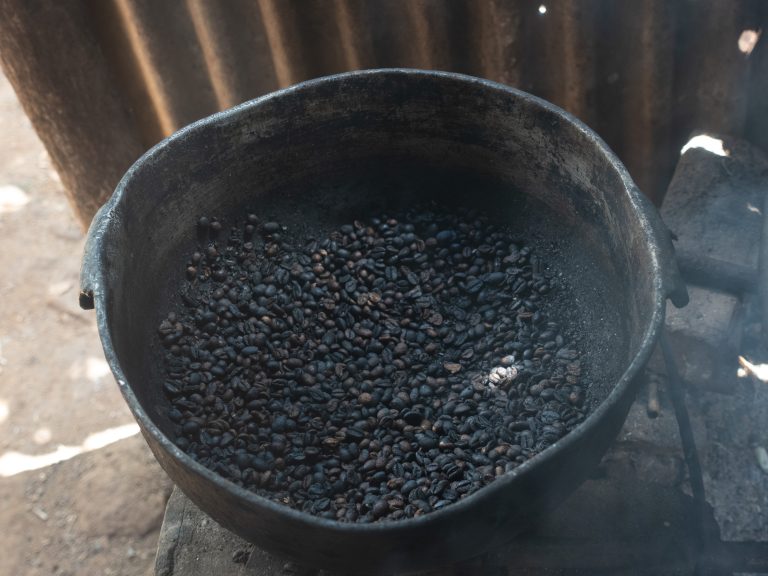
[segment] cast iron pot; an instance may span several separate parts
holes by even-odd
[[[164,469],[189,498],[223,526],[267,550],[307,565],[328,569],[393,572],[450,564],[506,543],[538,515],[558,504],[586,479],[621,428],[636,390],[636,382],[662,328],[666,298],[681,306],[688,298],[677,274],[668,233],[621,163],[598,136],[566,112],[536,97],[494,82],[448,73],[393,69],[355,72],[306,82],[265,96],[191,124],[155,146],[129,169],[114,193],[92,221],[83,261],[81,305],[95,308],[104,354],[149,446]],[[554,273],[563,275],[571,300],[563,313],[579,338],[594,411],[577,429],[517,469],[456,504],[415,519],[362,525],[336,522],[307,515],[246,491],[198,464],[173,444],[163,393],[157,327],[163,314],[174,307],[189,253],[195,248],[195,223],[201,215],[217,215],[227,226],[252,209],[265,219],[279,218],[293,236],[316,233],[365,214],[422,200],[420,194],[434,202],[477,205],[525,233],[545,253]]]

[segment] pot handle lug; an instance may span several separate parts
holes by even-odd
[[[109,201],[101,206],[94,216],[87,234],[80,274],[79,306],[84,310],[90,310],[95,308],[95,299],[94,294],[98,285],[98,276],[97,272],[100,265],[100,256],[102,239],[110,219],[110,208],[112,203]]]
[[[687,286],[679,269],[672,240],[672,234],[663,221],[657,209],[644,194],[640,193],[639,195],[655,237],[658,241],[663,287],[666,295],[677,308],[685,307],[689,301]]]

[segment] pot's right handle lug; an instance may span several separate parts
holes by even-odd
[[[675,250],[672,241],[671,233],[664,223],[659,218],[662,228],[659,232],[661,236],[661,242],[667,246],[660,246],[663,260],[662,267],[663,280],[668,297],[677,308],[685,307],[689,302],[689,296],[686,283],[679,269],[675,254]]]
[[[639,192],[639,196],[643,205],[644,210],[658,243],[663,287],[666,295],[676,307],[681,308],[686,306],[689,301],[687,286],[679,269],[672,240],[672,234],[663,221],[657,209],[643,193]]]

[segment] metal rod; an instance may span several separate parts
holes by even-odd
[[[690,482],[694,500],[702,504],[706,504],[702,471],[694,439],[689,416],[685,402],[683,384],[675,363],[672,351],[667,338],[666,332],[662,331],[660,341],[665,363],[667,370],[670,397],[674,408],[683,447],[685,461],[689,470]]]
[[[689,474],[689,480],[695,505],[695,517],[697,542],[699,551],[703,551],[707,535],[703,533],[706,502],[702,471],[686,405],[683,386],[665,330],[661,330],[660,343],[667,372],[668,391],[674,408],[686,464]],[[697,566],[696,574],[700,573]]]

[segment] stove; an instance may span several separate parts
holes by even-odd
[[[684,310],[669,307],[664,337],[645,374],[645,381],[620,434],[594,475],[552,513],[535,521],[530,530],[499,551],[463,563],[422,573],[426,575],[685,575],[768,574],[768,381],[768,322],[761,322],[763,308],[768,309],[768,297],[759,289],[761,232],[765,221],[763,206],[768,188],[768,160],[746,142],[712,135],[696,135],[684,148],[661,213],[675,237],[681,268],[690,284],[691,302]],[[219,527],[176,489],[169,500],[161,533],[155,575],[332,575],[275,558]]]

